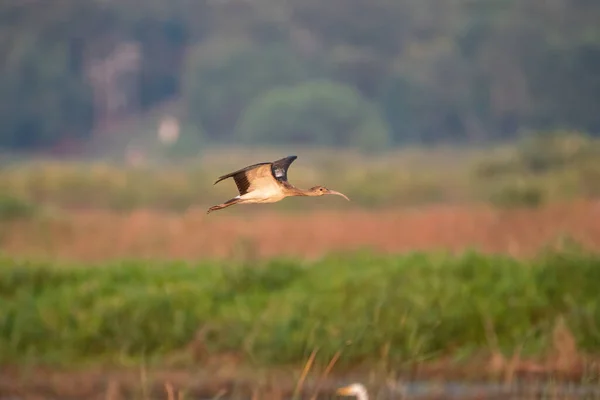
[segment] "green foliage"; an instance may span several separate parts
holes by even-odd
[[[270,144],[279,145],[283,143],[304,144],[314,144],[328,146],[354,146],[366,149],[381,149],[389,143],[389,128],[378,112],[376,106],[365,99],[352,87],[330,81],[316,80],[293,86],[275,88],[256,99],[247,109],[241,119],[236,131],[239,139],[245,143]]]
[[[578,1],[576,8],[567,0],[524,2],[515,1],[475,2],[468,0],[442,2],[435,0],[331,0],[327,2],[308,0],[236,2],[175,0],[164,3],[132,0],[111,2],[65,0],[50,13],[40,14],[36,4],[0,4],[0,60],[0,147],[28,149],[53,145],[65,138],[85,138],[92,131],[102,137],[101,121],[115,124],[177,98],[193,123],[204,128],[211,142],[230,142],[236,139],[233,132],[250,103],[280,85],[294,85],[317,78],[344,83],[381,107],[385,123],[375,116],[364,130],[383,132],[381,125],[388,125],[395,143],[415,142],[479,141],[516,138],[522,129],[547,130],[561,128],[576,129],[597,134],[600,128],[598,67],[600,60],[600,30],[597,23],[600,6],[594,1]],[[104,85],[94,94],[89,82],[90,66],[108,60],[113,49],[125,42],[135,42],[141,50],[140,70],[132,76],[118,75],[114,83],[131,85],[134,95],[116,115],[103,116]]]
[[[577,127],[582,130],[597,133],[600,125],[600,116],[597,111],[598,103],[592,100],[588,101],[578,101],[582,99],[593,99],[600,91],[600,79],[592,71],[596,70],[600,64],[600,44],[598,40],[599,36],[597,32],[595,37],[591,35],[582,41],[575,40],[567,44],[563,43],[559,45],[553,43],[544,48],[539,60],[540,64],[546,66],[535,73],[528,71],[529,81],[532,94],[537,98],[546,99],[534,109],[532,118],[540,128],[551,129],[558,127]],[[554,85],[549,85],[548,82],[558,82]],[[533,64],[528,67],[534,69]]]
[[[304,147],[298,154],[299,158],[290,171],[290,181],[302,188],[321,184],[344,193],[351,198],[352,202],[307,201],[300,199],[288,199],[272,206],[277,210],[303,209],[325,207],[397,207],[430,203],[483,201],[505,206],[529,205],[536,206],[552,202],[593,197],[600,195],[600,148],[597,139],[574,136],[551,145],[542,143],[509,146],[501,149],[423,148],[392,150],[374,155],[352,149],[319,149]],[[183,210],[191,206],[208,206],[222,201],[236,191],[232,181],[213,186],[215,178],[225,173],[260,161],[275,159],[290,150],[279,147],[225,148],[217,148],[208,144],[193,126],[182,124],[180,141],[174,144],[160,144],[156,137],[156,124],[148,124],[146,132],[135,141],[122,143],[120,148],[143,148],[148,158],[147,165],[132,166],[113,161],[81,162],[62,162],[14,160],[0,172],[0,192],[6,196],[20,199],[41,206],[109,208],[118,209],[145,208]],[[372,144],[370,131],[358,138]],[[244,213],[257,209],[243,207]],[[181,160],[188,157],[194,161]]]
[[[178,160],[197,157],[201,152],[206,142],[205,134],[201,127],[197,125],[188,123],[184,123],[180,128],[179,136],[175,142],[162,144],[162,151],[167,157]]]
[[[236,189],[232,182],[213,186],[214,179],[230,168],[237,168],[263,158],[259,155],[227,163],[227,167],[215,166],[218,159],[231,159],[235,154],[227,153],[210,158],[211,151],[204,150],[201,163],[190,164],[154,165],[143,168],[131,167],[107,162],[85,163],[48,162],[16,164],[0,175],[0,190],[7,195],[22,198],[35,204],[58,206],[64,208],[85,206],[98,208],[119,209],[147,208],[181,210],[194,205],[206,205],[221,201]],[[421,203],[442,200],[453,183],[447,181],[447,177],[420,172],[408,173],[398,164],[388,161],[383,167],[371,164],[379,159],[365,154],[365,161],[355,156],[345,160],[345,153],[328,152],[328,160],[336,166],[327,166],[300,164],[294,167],[294,182],[300,186],[307,187],[321,183],[347,194],[352,200],[351,204],[320,202],[320,208],[334,203],[336,207],[353,205],[378,206]],[[283,204],[298,207],[316,207],[319,202],[304,201],[294,203],[287,199]],[[178,148],[168,146],[162,150],[170,156],[185,146],[181,143]],[[185,150],[195,154],[199,149],[191,146]],[[427,164],[429,156],[422,156],[423,163]],[[311,159],[311,151],[302,156]],[[403,159],[399,155],[395,160]]]
[[[27,218],[33,215],[36,210],[36,206],[30,202],[10,195],[4,194],[0,194],[0,222],[12,220],[16,219]]]
[[[430,82],[422,83],[413,80],[410,76],[399,75],[390,77],[380,95],[380,100],[387,120],[392,128],[395,142],[403,143],[466,142],[470,133],[466,126],[466,120],[469,116],[468,100],[444,93],[444,85],[435,85]]]
[[[577,132],[551,131],[549,132],[540,132],[526,138],[518,149],[518,153],[519,161],[526,170],[537,174],[551,171],[576,165],[583,165],[590,162],[596,162],[600,156],[600,145],[589,137]]]
[[[493,203],[506,206],[511,205],[524,205],[535,206],[554,198],[566,198],[572,196],[596,196],[600,191],[597,179],[600,174],[600,147],[598,140],[577,132],[551,131],[530,134],[515,147],[500,155],[486,158],[475,165],[473,169],[476,185],[483,187],[489,193],[489,198]]]
[[[491,193],[489,199],[492,204],[503,207],[517,207],[521,206],[530,207],[536,207],[542,205],[545,199],[543,190],[534,184],[521,181],[517,181],[502,186]]]
[[[519,261],[506,257],[466,253],[459,256],[417,253],[389,256],[361,253],[329,256],[307,264],[292,260],[272,260],[251,265],[211,262],[188,264],[180,262],[154,263],[127,261],[98,266],[62,266],[44,263],[22,263],[2,258],[0,269],[0,362],[41,362],[68,363],[82,360],[121,362],[144,359],[162,359],[186,347],[203,327],[210,327],[213,334],[205,336],[204,343],[210,352],[235,351],[261,364],[302,363],[310,350],[319,347],[321,357],[330,357],[338,350],[342,351],[341,365],[378,359],[382,348],[389,346],[389,362],[402,363],[491,350],[486,327],[491,327],[498,340],[499,350],[509,355],[523,344],[525,355],[540,355],[549,349],[554,321],[564,316],[581,352],[599,352],[598,327],[600,308],[596,285],[600,277],[600,259],[594,255],[567,250],[561,253],[547,253],[529,261]]]
[[[218,53],[209,53],[212,57],[205,57],[206,49],[201,47],[192,53],[189,58],[185,80],[185,96],[190,117],[196,123],[205,126],[212,138],[225,138],[230,135],[238,118],[248,104],[258,95],[278,85],[297,83],[310,75],[310,68],[294,53],[279,44],[266,47],[248,47],[241,45],[223,49]]]
[[[3,127],[0,136],[0,147],[35,148],[54,144],[61,138],[84,137],[92,124],[92,92],[83,78],[69,72],[69,56],[67,48],[64,44],[56,43],[51,44],[42,38],[30,38],[20,40],[21,47],[18,52],[14,52],[4,67],[0,64],[0,68],[3,72],[0,76],[0,117]]]
[[[203,192],[199,189],[207,186],[202,184],[206,179],[196,171],[179,172],[170,168],[153,168],[145,169],[127,168],[119,165],[100,163],[94,164],[40,163],[13,170],[0,176],[0,186],[5,192],[31,202],[66,207],[86,206],[99,208],[128,209],[139,207],[151,207],[167,209],[180,210],[194,203],[198,193]]]

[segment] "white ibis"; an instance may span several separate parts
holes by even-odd
[[[252,165],[219,177],[214,184],[228,178],[233,177],[239,192],[239,195],[221,204],[213,206],[208,209],[207,213],[218,210],[237,204],[262,203],[272,203],[277,202],[289,196],[320,196],[328,194],[341,196],[349,201],[347,196],[339,192],[327,188],[323,186],[315,186],[306,190],[298,188],[288,182],[287,177],[288,168],[297,157],[293,155],[271,162],[265,162]]]
[[[340,388],[336,390],[336,394],[343,396],[349,396],[356,397],[357,400],[369,400],[368,394],[365,386],[359,383],[353,383],[353,384]]]

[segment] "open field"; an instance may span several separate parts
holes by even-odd
[[[597,255],[571,250],[557,253],[546,253],[524,262],[510,257],[466,253],[454,256],[443,253],[416,253],[384,256],[366,252],[331,255],[314,262],[286,259],[255,262],[210,261],[191,263],[177,261],[163,262],[123,261],[96,265],[43,262],[16,262],[3,258],[0,269],[1,312],[0,317],[0,363],[8,376],[20,377],[3,383],[6,389],[28,375],[7,366],[21,366],[50,385],[65,384],[71,392],[84,389],[60,380],[61,367],[87,366],[96,380],[90,387],[106,390],[106,379],[124,367],[123,379],[141,368],[156,372],[165,379],[191,384],[193,375],[212,374],[214,386],[219,379],[269,381],[279,369],[281,389],[290,383],[314,350],[318,350],[314,362],[320,372],[331,359],[337,361],[329,374],[347,379],[362,372],[361,380],[368,381],[373,373],[379,380],[431,377],[463,377],[511,380],[520,374],[549,375],[598,384],[600,306],[597,287],[600,276],[600,259]],[[81,371],[72,375],[84,380]]]
[[[283,256],[314,258],[333,251],[342,252],[367,248],[384,253],[437,249],[460,251],[471,248],[486,252],[510,254],[516,256],[530,256],[545,246],[559,246],[566,240],[574,240],[590,250],[600,250],[600,203],[593,200],[554,204],[531,209],[499,209],[485,205],[473,206],[436,206],[408,208],[403,210],[373,211],[364,210],[308,211],[301,213],[283,213],[268,211],[268,205],[244,205],[207,215],[204,209],[193,209],[185,213],[173,213],[148,210],[139,210],[129,213],[117,213],[109,211],[81,211],[6,222],[0,228],[0,245],[5,254],[18,257],[35,257],[85,261],[130,258],[173,259],[240,258],[247,259]]]
[[[595,198],[600,195],[600,141],[579,135],[564,133],[555,137],[551,135],[517,144],[484,148],[464,148],[456,147],[395,149],[376,154],[363,154],[347,150],[331,149],[293,149],[298,158],[290,168],[289,180],[304,189],[319,184],[345,193],[353,200],[349,203],[336,199],[290,199],[271,205],[270,209],[279,211],[321,209],[366,209],[393,208],[431,204],[460,204],[485,203],[503,207],[522,206],[534,207],[559,201]],[[143,162],[119,159],[71,160],[55,160],[29,159],[6,161],[0,164],[0,220],[7,219],[27,206],[66,209],[108,209],[115,210],[156,209],[180,212],[192,207],[207,207],[235,196],[238,192],[231,180],[212,186],[217,177],[250,164],[277,159],[290,154],[290,149],[225,149],[211,148],[189,160],[165,160],[149,156]]]
[[[432,382],[479,378],[509,384],[521,377],[573,380],[579,385],[600,383],[600,303],[598,299],[600,232],[600,166],[596,142],[546,148],[461,151],[398,152],[376,157],[354,154],[307,151],[293,166],[289,177],[302,188],[321,183],[350,195],[352,203],[337,198],[291,199],[269,206],[238,206],[206,216],[206,207],[235,195],[234,183],[212,186],[213,178],[238,166],[282,156],[281,152],[243,153],[211,151],[192,165],[121,166],[117,163],[27,162],[2,166],[0,176],[0,399],[175,399],[166,383],[195,399],[224,395],[230,399],[292,399],[304,364],[317,351],[303,393],[306,399],[315,390],[321,390],[321,398],[332,398],[332,388],[350,380],[369,384],[373,394],[385,393],[392,381],[410,382],[422,378]],[[536,398],[532,393],[514,397],[504,394],[474,398]],[[553,394],[549,398],[579,398]],[[559,253],[539,253],[552,248]],[[320,387],[318,377],[327,374]]]
[[[150,160],[142,165],[133,165],[120,161],[111,162],[106,160],[86,161],[26,160],[12,164],[0,170],[0,190],[2,194],[34,204],[69,209],[98,209],[129,210],[141,208],[181,211],[193,206],[208,206],[225,200],[237,194],[235,185],[231,179],[213,187],[217,177],[250,164],[277,159],[288,155],[288,150],[277,151],[239,152],[214,150],[187,162],[161,162]],[[380,157],[368,156],[341,151],[296,150],[298,158],[290,168],[289,179],[297,186],[307,188],[319,184],[344,192],[352,199],[352,204],[344,204],[328,201],[287,201],[271,206],[278,210],[321,208],[374,207],[479,199],[486,199],[487,192],[475,197],[468,180],[469,169],[480,153],[471,154],[465,150],[431,151],[412,153],[408,151],[394,152]]]
[[[597,384],[600,376],[598,279],[600,238],[599,207],[595,201],[583,201],[519,209],[500,209],[488,206],[435,206],[383,211],[351,210],[296,213],[263,212],[265,207],[248,207],[205,216],[203,208],[180,214],[141,209],[128,214],[97,210],[50,214],[4,222],[0,228],[3,257],[0,270],[0,397],[31,399],[168,399],[165,382],[186,393],[186,399],[211,398],[225,390],[229,398],[291,398],[303,364],[313,350],[319,349],[306,385],[305,397],[319,388],[323,398],[331,398],[332,388],[350,380],[358,380],[385,394],[389,380],[427,379],[433,393],[441,388],[435,382],[478,377],[512,384],[517,377],[569,378],[583,384]],[[485,394],[467,398],[537,398],[529,385],[523,390],[530,395]],[[544,246],[568,250],[564,254],[531,259]],[[550,398],[594,398],[559,395],[548,381],[539,390],[554,393]],[[506,256],[462,255],[469,247]],[[336,363],[321,387],[318,379],[332,358]],[[573,239],[593,253],[569,252]],[[445,248],[455,255],[432,252]]]

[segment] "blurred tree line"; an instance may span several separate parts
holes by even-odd
[[[252,0],[58,0],[54,2],[5,0],[0,5],[0,147],[34,149],[102,134],[111,124],[146,112],[175,98],[183,121],[196,128],[190,131],[212,142],[320,144],[374,148],[405,142],[476,141],[510,139],[523,130],[572,129],[600,133],[600,4],[599,0]]]

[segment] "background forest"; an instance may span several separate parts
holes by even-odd
[[[58,0],[54,2],[5,0],[0,7],[0,148],[23,151],[63,148],[81,150],[80,143],[94,143],[94,149],[124,136],[133,136],[132,121],[138,126],[154,126],[156,110],[176,117],[181,125],[182,149],[196,148],[202,144],[282,144],[352,147],[374,150],[393,144],[477,143],[513,139],[525,132],[570,129],[593,134],[600,133],[600,2],[593,0],[286,0],[189,0],[153,1]]]

